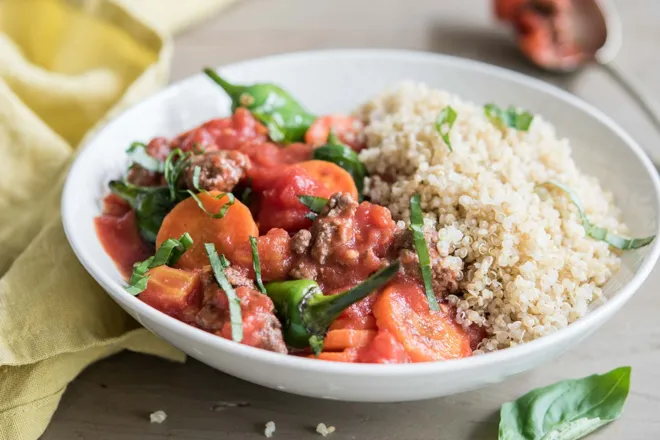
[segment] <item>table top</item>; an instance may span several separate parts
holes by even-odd
[[[92,365],[70,385],[43,440],[262,439],[265,422],[273,420],[277,424],[276,439],[319,438],[314,429],[320,421],[337,427],[332,440],[361,439],[453,440],[458,439],[496,439],[499,406],[534,388],[567,378],[575,378],[625,365],[633,365],[632,388],[622,418],[590,437],[597,440],[658,438],[660,427],[660,322],[656,316],[660,306],[660,269],[656,269],[638,294],[596,334],[550,364],[502,383],[469,393],[422,402],[391,404],[338,403],[296,396],[253,385],[223,374],[192,359],[182,365],[127,352]],[[176,38],[173,81],[199,71],[203,65],[218,65],[268,54],[311,49],[359,47],[398,48],[432,51],[472,58],[518,70],[562,86],[595,105],[616,120],[645,148],[657,147],[660,137],[629,97],[598,67],[588,69],[573,77],[545,75],[524,63],[513,47],[509,32],[494,23],[484,0],[443,1],[433,0],[344,0],[322,1],[298,0],[241,0],[224,12]],[[624,26],[624,44],[615,64],[638,78],[650,96],[660,101],[660,52],[656,49],[660,36],[660,3],[656,0],[618,0]],[[149,424],[149,413],[161,409],[169,415],[165,424]]]

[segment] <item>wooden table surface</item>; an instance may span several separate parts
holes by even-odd
[[[534,388],[566,378],[583,376],[623,365],[633,365],[632,387],[623,417],[591,437],[592,439],[660,439],[660,294],[660,269],[656,269],[639,293],[596,334],[553,363],[495,386],[460,395],[418,403],[386,404],[339,403],[295,396],[249,384],[214,370],[192,359],[183,366],[128,352],[93,365],[71,384],[43,440],[93,439],[98,440],[187,439],[262,439],[264,423],[272,419],[277,424],[276,439],[319,438],[313,429],[320,421],[337,426],[333,440],[355,439],[450,440],[454,439],[496,439],[499,406]],[[442,1],[438,0],[241,0],[223,13],[177,37],[173,80],[198,72],[203,65],[218,65],[268,54],[300,50],[348,47],[404,48],[454,54],[512,68],[558,84],[599,107],[626,128],[645,148],[659,148],[660,137],[622,90],[599,68],[589,69],[574,77],[555,77],[538,72],[521,61],[511,43],[509,33],[492,22],[485,0]],[[615,63],[639,78],[648,93],[660,102],[660,3],[656,0],[618,0],[624,26],[624,46]],[[163,408],[169,416],[163,425],[149,424],[149,412]]]

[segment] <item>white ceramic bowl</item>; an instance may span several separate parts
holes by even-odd
[[[92,219],[100,213],[100,199],[106,192],[107,180],[120,176],[126,164],[125,149],[134,140],[147,140],[158,135],[171,136],[212,118],[229,115],[229,101],[222,91],[205,77],[199,74],[174,84],[130,109],[104,127],[84,148],[72,167],[64,191],[62,205],[64,227],[71,245],[83,265],[120,306],[147,328],[195,358],[224,372],[258,384],[293,393],[323,398],[375,402],[415,400],[454,394],[498,382],[555,358],[594,332],[628,301],[651,271],[660,251],[660,239],[645,248],[624,253],[623,267],[604,288],[608,301],[567,328],[533,342],[491,354],[444,362],[396,365],[345,364],[287,356],[238,344],[191,327],[152,308],[124,291],[122,278],[96,238]],[[634,140],[603,114],[572,95],[544,83],[507,70],[467,60],[425,53],[373,50],[341,50],[281,55],[225,66],[220,70],[228,79],[243,83],[266,81],[281,84],[315,113],[347,112],[388,86],[406,79],[418,80],[448,90],[476,103],[495,102],[504,105],[515,104],[541,114],[555,124],[560,134],[571,139],[576,161],[585,172],[597,176],[605,187],[613,192],[624,213],[624,219],[636,236],[658,234],[659,180],[650,162]]]

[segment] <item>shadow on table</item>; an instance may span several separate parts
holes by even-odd
[[[459,23],[444,23],[440,22],[431,28],[428,48],[432,51],[471,59],[506,68],[549,82],[564,89],[571,91],[580,75],[565,75],[546,72],[533,65],[525,59],[516,46],[512,34],[503,29],[485,28]]]

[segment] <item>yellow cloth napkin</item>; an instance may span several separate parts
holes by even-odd
[[[64,235],[59,214],[61,185],[78,145],[108,118],[166,83],[171,54],[170,33],[182,29],[233,0],[0,0],[0,439],[33,440],[42,434],[50,420],[68,383],[90,363],[125,349],[161,356],[176,361],[184,361],[183,354],[141,327],[118,307],[89,276],[75,258]]]

